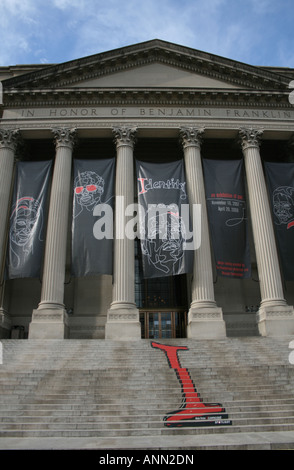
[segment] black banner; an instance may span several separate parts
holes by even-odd
[[[8,246],[6,269],[6,278],[11,279],[20,278],[39,277],[42,265],[44,246],[44,233],[47,215],[46,212],[46,203],[51,173],[52,161],[42,161],[40,162],[17,162],[11,214],[10,215],[10,224]]]
[[[82,277],[90,275],[109,274],[111,275],[113,270],[113,213],[114,191],[115,158],[110,159],[92,160],[74,160],[74,184],[72,234],[72,274],[77,277]]]
[[[204,159],[203,164],[206,190],[207,208],[217,271],[218,275],[227,278],[244,279],[251,277],[251,267],[247,224],[243,161],[241,160],[214,160]]]
[[[136,161],[137,174],[140,236],[144,278],[154,278],[188,273],[193,271],[193,250],[190,245],[194,235],[189,232],[190,226],[189,207],[183,160],[177,162],[156,164]]]
[[[268,185],[269,197],[272,209],[273,219],[282,270],[286,281],[294,281],[294,163],[273,163],[265,162],[265,169]]]

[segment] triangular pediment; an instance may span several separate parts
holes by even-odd
[[[288,91],[289,78],[281,73],[262,67],[253,66],[197,50],[159,40],[153,40],[55,65],[47,65],[42,68],[3,81],[4,102],[19,102],[25,93],[32,100],[42,102],[58,99],[63,102],[67,100],[80,103],[89,101],[113,103],[122,102],[132,102],[137,99],[148,101],[161,99],[163,103],[170,100],[181,102],[184,95],[186,100],[193,99],[198,103],[204,100],[215,100],[215,96],[223,96],[225,100],[230,95],[232,101],[242,96],[255,101],[256,97],[278,94],[284,97]]]
[[[74,85],[76,87],[87,87],[91,88],[110,87],[132,87],[137,88],[141,87],[148,88],[152,87],[167,88],[218,88],[222,89],[227,88],[238,88],[237,86],[222,80],[211,78],[204,75],[161,63],[154,63],[141,66],[134,67],[129,70],[115,72],[84,81],[79,82]]]

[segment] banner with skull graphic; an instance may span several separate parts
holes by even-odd
[[[78,159],[74,160],[73,210],[72,233],[72,272],[75,277],[82,277],[91,275],[108,274],[112,275],[113,255],[113,213],[114,191],[115,158],[110,159],[92,160],[84,160]]]
[[[203,159],[203,166],[207,205],[207,210],[215,259],[217,273],[219,276],[233,279],[245,279],[251,277],[251,266],[249,246],[246,207],[243,160],[215,160]]]
[[[143,274],[145,278],[154,278],[189,273],[193,272],[193,249],[189,248],[189,243],[194,234],[190,230],[190,223],[189,204],[185,179],[184,164],[181,160],[176,162],[155,164],[137,161],[136,164],[138,191],[139,234],[142,256]]]
[[[285,281],[294,281],[294,163],[275,163],[265,162],[265,171],[268,184],[269,199],[271,204],[273,219],[281,265]]]
[[[15,180],[10,218],[10,222],[5,276],[9,279],[39,277],[41,269],[44,249],[44,234],[46,222],[46,203],[51,173],[52,161],[40,161],[38,162],[17,162],[16,167]]]

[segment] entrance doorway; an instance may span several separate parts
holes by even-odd
[[[187,312],[187,279],[186,275],[181,275],[157,278],[143,279],[142,260],[139,243],[136,240],[135,275],[135,298],[137,307],[140,312],[140,320],[141,324],[142,338],[148,338],[152,339],[161,338],[182,338],[186,337]]]
[[[142,329],[142,337],[148,339],[176,338],[186,337],[186,312],[180,311],[146,311],[144,312],[140,311],[140,317]]]

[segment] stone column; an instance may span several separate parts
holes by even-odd
[[[20,138],[20,134],[18,130],[0,129],[0,215],[1,219],[0,228],[0,245],[1,275],[1,282],[3,279],[3,271],[6,251],[8,222],[10,198],[13,179],[13,173],[16,149]],[[11,327],[11,320],[4,306],[4,284],[0,288],[0,337],[7,337]]]
[[[200,247],[194,251],[194,266],[191,290],[192,296],[192,300],[188,316],[188,324],[187,335],[191,338],[201,338],[205,339],[214,338],[221,338],[226,336],[225,323],[223,319],[222,309],[217,306],[215,301],[214,294],[212,265],[209,230],[207,214],[204,182],[200,150],[202,137],[204,129],[186,128],[180,129],[180,136],[184,151],[187,185],[190,206],[197,204],[201,206],[201,236]]]
[[[66,250],[68,231],[68,219],[71,177],[72,158],[72,154],[76,133],[75,129],[53,129],[56,146],[56,153],[53,178],[52,182],[50,204],[48,220],[42,285],[41,300],[37,310],[33,311],[32,321],[30,325],[29,338],[40,338],[56,339],[68,337],[68,326],[66,310],[63,303],[66,257]]]
[[[240,129],[240,135],[242,148],[244,156],[248,188],[252,224],[260,284],[261,302],[258,314],[259,333],[264,336],[289,335],[294,334],[294,312],[292,306],[288,306],[284,298],[282,283],[271,212],[263,170],[259,149],[261,136],[263,131],[255,129]]]
[[[114,133],[117,152],[116,173],[116,199],[114,255],[113,294],[113,300],[110,308],[107,314],[107,322],[105,328],[105,338],[115,340],[136,340],[141,338],[141,327],[139,319],[139,312],[135,303],[135,281],[134,240],[128,238],[125,231],[127,220],[126,209],[129,205],[134,203],[134,183],[133,160],[133,150],[135,142],[136,129],[128,128],[114,128]]]

